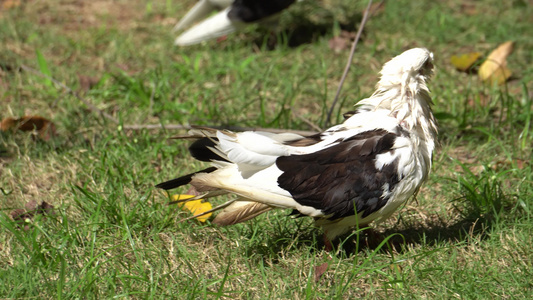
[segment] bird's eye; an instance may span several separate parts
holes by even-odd
[[[433,69],[434,66],[431,60],[429,58],[422,66],[420,70],[420,74],[425,75],[429,75]]]

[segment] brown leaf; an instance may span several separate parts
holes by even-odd
[[[56,130],[55,125],[49,120],[43,117],[37,116],[25,116],[20,118],[14,118],[10,117],[6,118],[0,122],[0,130],[3,131],[11,130],[30,131],[36,130],[39,134],[39,137],[45,140],[49,140],[51,136],[55,136]]]
[[[525,169],[523,168],[531,163],[530,162],[525,160],[520,159],[516,159],[516,164],[517,168],[521,170],[521,169]]]
[[[219,43],[226,41],[228,37],[229,36],[226,35],[222,36],[216,39],[216,42]]]
[[[2,10],[6,10],[18,7],[21,5],[21,1],[19,0],[4,0],[2,3],[1,8],[2,6]]]
[[[55,213],[54,206],[44,201],[43,201],[39,207],[37,209],[37,214],[41,214],[47,216],[45,215],[51,216],[55,215]]]
[[[11,216],[20,228],[22,227],[23,230],[26,231],[30,229],[29,224],[30,224],[33,217],[33,214],[25,211],[24,209],[16,209],[11,212]]]
[[[326,261],[325,263],[321,264],[322,265],[315,266],[314,271],[315,271],[315,275],[314,276],[315,282],[318,282],[322,276],[327,270],[329,265]]]
[[[44,201],[43,201],[40,206],[40,210],[39,212],[43,214],[51,215],[55,215],[54,206]]]
[[[39,205],[36,200],[30,200],[32,201],[26,203],[25,206],[26,212],[34,214],[51,215],[55,214],[54,210],[54,206],[44,201]]]
[[[465,14],[470,16],[477,15],[478,13],[478,11],[474,3],[462,3],[461,6],[461,11]]]
[[[513,43],[511,40],[500,45],[494,50],[490,53],[485,62],[480,66],[478,74],[483,81],[491,83],[494,82],[501,84],[505,83],[512,73],[507,67],[507,58],[513,50]]]
[[[54,215],[55,213],[53,204],[51,205],[44,201],[38,206],[37,201],[33,200],[25,203],[25,209],[16,209],[12,211],[10,215],[16,223],[26,231],[30,229],[30,225],[35,215]]]
[[[30,200],[32,201],[26,203],[25,206],[26,211],[29,212],[34,212],[36,211],[38,206],[37,201],[33,200]]]
[[[344,31],[344,30],[338,35],[340,36],[336,36],[329,40],[329,48],[333,50],[335,53],[339,53],[350,48],[351,43],[355,38],[356,34],[352,32]]]
[[[504,170],[513,168],[524,169],[524,168],[529,166],[530,162],[527,160],[522,159],[518,158],[516,158],[511,161],[506,159],[504,160],[498,160],[494,161],[491,165],[492,170]]]
[[[335,53],[339,53],[342,51],[347,49],[348,47],[348,41],[345,39],[339,36],[334,36],[336,37],[331,38],[328,43],[330,49],[334,51]]]
[[[5,72],[10,72],[19,71],[20,69],[20,68],[13,65],[14,64],[4,62],[0,62],[0,70],[7,71]]]
[[[14,220],[16,221],[21,219],[24,214],[26,213],[24,209],[14,209],[10,214],[13,219]]]
[[[477,107],[475,106],[480,105],[483,107],[489,105],[491,99],[488,95],[481,92],[478,94],[478,98],[472,97],[468,98],[467,104],[471,107]]]
[[[87,91],[89,90],[96,85],[99,81],[99,79],[95,77],[91,77],[79,74],[78,73],[78,77],[81,91]]]

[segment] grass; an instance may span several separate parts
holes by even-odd
[[[533,44],[528,34],[533,8],[528,1],[438,1],[426,4],[409,1],[390,1],[369,21],[335,113],[337,121],[358,100],[371,94],[381,64],[408,47],[425,46],[434,51],[438,73],[430,85],[440,126],[440,146],[435,155],[433,172],[417,198],[376,229],[381,235],[376,244],[366,232],[343,237],[335,253],[324,252],[320,233],[307,218],[289,219],[283,211],[266,214],[250,222],[227,228],[192,221],[177,223],[188,214],[166,204],[168,197],[153,185],[202,166],[188,158],[186,145],[167,138],[181,132],[161,130],[129,131],[93,111],[50,80],[18,67],[26,65],[67,85],[122,124],[184,124],[261,127],[312,130],[307,123],[322,126],[339,81],[348,52],[336,53],[328,48],[328,39],[349,20],[359,18],[366,2],[323,1],[321,7],[310,3],[283,17],[282,24],[290,29],[302,17],[309,23],[327,19],[325,34],[293,48],[290,35],[279,35],[279,45],[265,38],[264,30],[252,28],[231,36],[225,41],[186,48],[173,48],[170,29],[193,1],[44,1],[24,2],[18,7],[0,11],[0,118],[40,115],[53,121],[57,133],[46,141],[31,133],[0,131],[0,298],[254,298],[340,299],[353,298],[407,298],[530,299],[532,295],[533,191],[531,114],[533,83]],[[516,41],[515,52],[508,58],[513,77],[505,86],[492,87],[481,84],[475,75],[456,72],[449,62],[451,55],[473,51],[488,52],[506,40]],[[10,214],[33,201],[53,204],[53,210],[17,221]],[[328,264],[321,278],[315,281],[316,267]],[[354,9],[340,9],[339,2]]]

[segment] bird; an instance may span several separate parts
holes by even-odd
[[[279,17],[279,13],[298,0],[272,0],[268,1],[258,0],[201,0],[174,26],[174,31],[184,30],[190,26],[206,17],[214,11],[222,10],[185,31],[175,39],[175,45],[181,46],[185,46],[197,44],[207,40],[224,36],[245,27],[249,24],[254,23],[266,24],[274,22]]]
[[[155,186],[167,190],[190,184],[201,194],[187,200],[206,199],[227,194],[235,195],[232,199],[207,212],[219,211],[212,223],[223,226],[247,221],[273,209],[289,209],[294,216],[309,216],[315,219],[315,224],[323,229],[326,245],[352,228],[366,226],[372,222],[378,223],[388,218],[403,204],[416,194],[430,173],[433,153],[437,140],[437,122],[432,112],[433,104],[427,84],[434,72],[433,53],[424,48],[413,48],[402,53],[384,64],[375,92],[369,97],[361,100],[343,122],[317,134],[305,136],[289,132],[275,133],[260,131],[249,131],[237,132],[201,127],[192,128],[187,137],[197,139],[189,146],[189,152],[194,159],[211,163],[208,168],[161,183]]]

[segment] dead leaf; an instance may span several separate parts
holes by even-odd
[[[27,231],[30,229],[29,224],[30,224],[34,214],[28,213],[23,209],[16,209],[11,212],[11,216],[16,223],[21,228],[25,231]]]
[[[314,278],[315,282],[318,282],[322,276],[327,270],[329,265],[326,261],[325,263],[322,264],[314,267]]]
[[[49,120],[43,117],[37,116],[26,116],[19,118],[14,118],[10,117],[6,118],[0,122],[0,130],[3,131],[13,130],[28,131],[32,131],[36,130],[38,133],[40,138],[44,140],[49,140],[51,136],[55,136],[56,130],[55,125]]]
[[[33,200],[30,200],[32,201],[26,203],[25,206],[26,211],[28,212],[32,212],[36,211],[38,206],[37,201]]]
[[[21,5],[21,1],[19,0],[4,0],[2,3],[2,10],[6,10],[18,7]]]
[[[480,92],[477,96],[477,99],[475,96],[468,98],[467,105],[471,107],[475,107],[479,105],[480,105],[483,107],[487,106],[490,104],[490,100],[491,100],[490,96],[484,93]]]
[[[471,53],[467,53],[460,55],[453,55],[450,59],[450,60],[452,64],[457,70],[465,72],[469,71],[477,60],[481,57],[481,53],[479,52],[469,52]]]
[[[336,36],[329,40],[328,44],[330,49],[332,49],[335,53],[339,53],[344,50],[347,49],[348,46],[348,42],[343,38],[339,36]]]
[[[22,216],[22,215],[26,213],[27,212],[23,209],[19,209],[21,208],[13,210],[10,214],[14,221],[19,220]]]
[[[226,41],[228,37],[229,36],[226,35],[222,36],[216,39],[216,42],[219,43]]]
[[[25,209],[16,209],[11,212],[11,216],[13,220],[17,223],[19,227],[22,227],[25,231],[29,230],[34,216],[37,215],[54,215],[55,213],[53,204],[51,205],[44,201],[38,206],[37,201],[33,200],[25,204]]]
[[[330,49],[334,51],[336,53],[340,53],[340,52],[348,49],[351,47],[351,43],[355,37],[355,33],[342,30],[338,37],[336,36],[329,40],[328,44]]]
[[[473,3],[462,3],[461,6],[461,11],[465,14],[471,16],[479,14],[475,4]]]
[[[16,67],[12,64],[4,62],[0,62],[0,70],[8,72],[18,71],[21,69],[18,67]]]
[[[186,210],[190,211],[194,215],[201,214],[211,209],[212,209],[212,204],[202,199],[197,199],[199,200],[194,200],[186,202],[180,203],[179,206],[182,210]],[[172,196],[172,201],[184,200],[195,197],[194,195],[181,194]],[[195,218],[201,222],[204,222],[211,217],[212,213],[209,213]]]
[[[509,41],[502,44],[492,51],[484,63],[480,66],[478,74],[483,81],[491,83],[494,82],[501,84],[505,83],[507,79],[512,75],[511,71],[507,67],[507,58],[513,50],[513,41]]]
[[[518,159],[515,160],[515,161],[517,168],[521,170],[521,169],[525,169],[523,168],[531,163],[530,162],[526,160]]]
[[[491,168],[496,171],[501,170],[506,170],[514,168],[520,169],[521,170],[528,166],[531,163],[527,160],[522,159],[518,158],[516,158],[511,161],[506,159],[501,160],[497,160],[490,164]]]
[[[39,210],[39,214],[40,213],[48,215],[55,215],[55,213],[54,206],[44,201],[43,201],[40,206]]]
[[[84,91],[84,92],[89,90],[96,85],[99,81],[99,79],[95,77],[91,77],[79,74],[78,73],[78,77],[80,86],[80,90]]]

